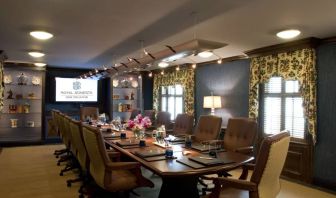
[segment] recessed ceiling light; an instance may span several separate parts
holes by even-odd
[[[293,29],[289,29],[291,30],[286,30],[278,32],[276,35],[280,38],[285,39],[289,39],[297,37],[301,32],[299,30]]]
[[[159,67],[164,68],[169,66],[170,65],[166,62],[160,62],[158,65]]]
[[[52,38],[53,36],[52,34],[44,31],[34,31],[30,32],[30,35],[35,38],[41,40],[46,40]]]
[[[37,58],[42,57],[46,54],[39,52],[34,51],[27,53],[31,56]]]
[[[198,53],[198,56],[202,58],[208,58],[213,55],[213,53],[209,51],[205,51]]]
[[[38,67],[42,67],[46,66],[46,63],[34,63],[34,65]]]

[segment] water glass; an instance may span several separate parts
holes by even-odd
[[[190,148],[192,144],[192,141],[191,136],[186,136],[185,139],[185,147]]]

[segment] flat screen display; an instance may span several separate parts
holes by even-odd
[[[97,80],[89,79],[66,78],[62,78],[56,77],[56,91],[55,95],[56,99],[55,98],[56,102],[97,102],[98,88]]]

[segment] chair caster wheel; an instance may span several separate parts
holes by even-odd
[[[67,182],[67,187],[71,187],[71,182]]]
[[[78,198],[84,198],[84,195],[82,194],[78,196],[80,197]]]
[[[56,158],[59,158],[58,154],[57,156],[56,154]]]
[[[58,175],[63,176],[63,172],[59,172],[61,173]]]
[[[57,162],[57,166],[60,166],[60,162]]]

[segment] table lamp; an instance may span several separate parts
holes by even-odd
[[[215,108],[221,108],[221,97],[219,96],[213,96],[213,93],[211,93],[211,96],[204,96],[203,107],[204,108],[211,108],[211,115],[214,115],[215,113]]]

